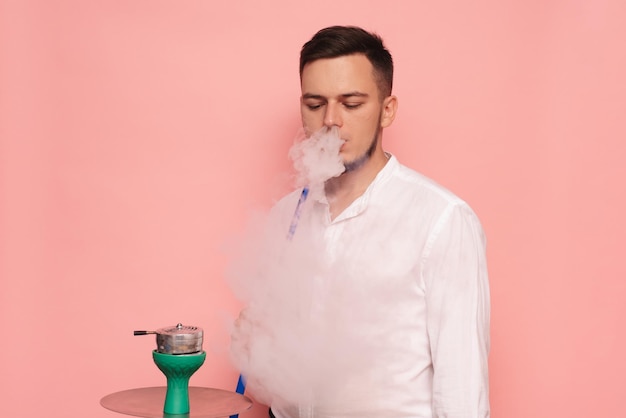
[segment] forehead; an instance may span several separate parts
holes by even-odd
[[[312,93],[332,96],[354,91],[360,91],[366,93],[371,93],[375,91],[377,87],[372,65],[366,57],[361,53],[333,58],[319,59],[309,63],[303,68],[301,81],[301,85],[303,94]]]

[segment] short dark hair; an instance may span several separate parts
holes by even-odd
[[[335,58],[347,55],[364,54],[373,66],[375,79],[376,79],[381,99],[391,94],[393,81],[393,61],[390,52],[386,49],[380,36],[355,26],[331,26],[319,31],[307,42],[303,45],[300,55],[300,79],[304,68],[307,64],[319,59]]]

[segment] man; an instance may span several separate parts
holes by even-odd
[[[297,296],[258,302],[240,318],[233,341],[246,347],[246,360],[239,362],[244,374],[269,393],[270,415],[279,418],[314,417],[347,417],[480,418],[489,417],[487,358],[489,347],[489,294],[483,234],[479,221],[465,202],[427,178],[401,165],[396,158],[383,150],[383,130],[393,122],[399,102],[392,92],[393,65],[391,56],[378,36],[356,27],[329,27],[318,32],[301,50],[300,64],[302,124],[307,135],[334,128],[344,142],[339,152],[346,171],[324,182],[322,193],[309,197],[293,241],[276,251],[293,251],[281,259],[297,259],[289,268],[291,280],[266,288],[266,294],[275,294],[285,287],[300,286]],[[279,202],[273,212],[276,226],[284,236],[301,193],[296,191]],[[298,258],[296,248],[308,248],[307,256]],[[272,377],[285,378],[282,386],[271,383]],[[279,323],[289,323],[289,332],[282,332]],[[271,308],[278,312],[272,316],[262,316]],[[270,276],[277,276],[279,269],[272,266]],[[289,392],[295,386],[302,396]],[[269,330],[254,334],[251,329]]]

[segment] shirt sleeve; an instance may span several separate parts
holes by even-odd
[[[466,204],[456,203],[447,207],[432,229],[422,260],[422,278],[426,289],[427,323],[433,366],[433,409],[437,418],[489,418],[488,358],[489,346],[489,320],[490,310],[488,277],[485,252],[485,238],[480,224],[475,214]]]

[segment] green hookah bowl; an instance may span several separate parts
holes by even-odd
[[[188,387],[190,377],[197,371],[204,362],[206,357],[206,352],[202,352],[190,354],[171,354],[159,353],[156,349],[153,352],[153,359],[157,366],[165,375],[167,379],[167,388],[164,409],[164,413],[169,414],[186,414],[190,412]]]
[[[157,334],[157,349],[152,352],[154,362],[167,378],[167,388],[164,409],[164,413],[173,415],[188,414],[190,411],[188,386],[190,377],[197,371],[204,362],[206,357],[206,352],[202,351],[203,332],[201,328],[190,326],[184,326],[180,323],[175,326],[162,328],[156,331],[135,331],[135,335]]]

